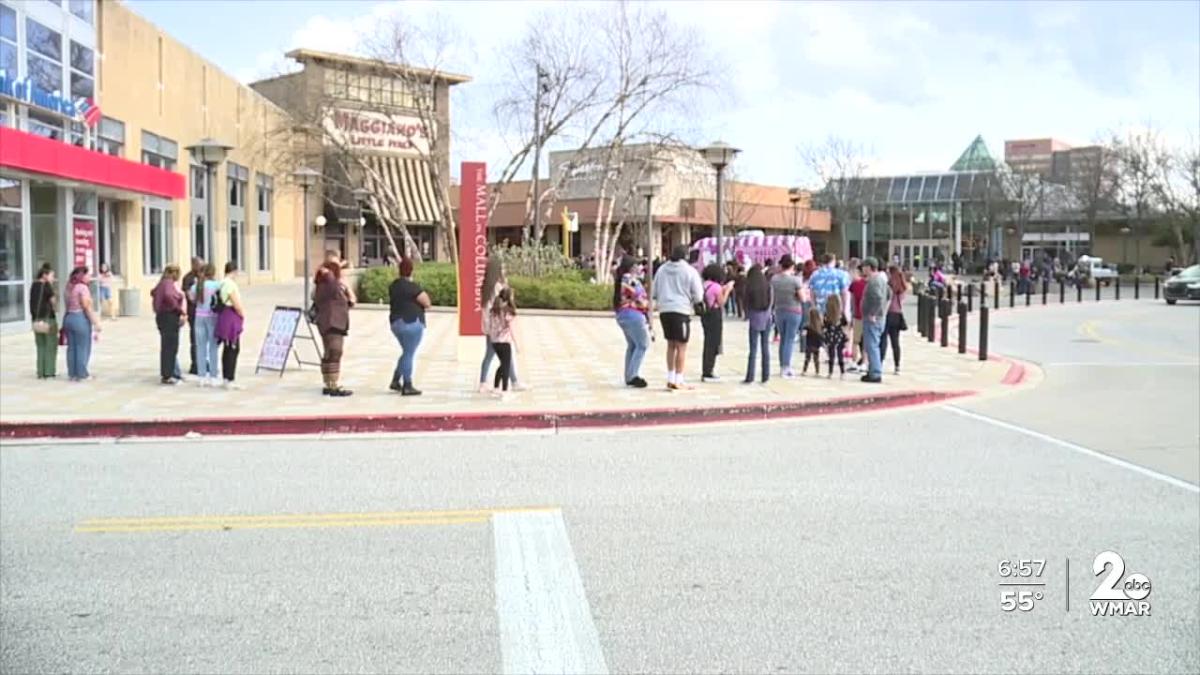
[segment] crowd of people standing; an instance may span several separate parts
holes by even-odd
[[[835,365],[842,376],[847,372],[846,355],[851,356],[850,372],[865,371],[860,380],[873,383],[882,382],[882,360],[891,342],[895,374],[900,374],[901,355],[899,333],[907,329],[902,306],[908,290],[907,278],[896,264],[883,271],[876,259],[852,260],[846,269],[833,254],[824,254],[819,265],[810,259],[800,269],[791,255],[752,266],[744,274],[738,265],[711,264],[698,271],[685,246],[677,246],[653,274],[652,292],[648,295],[641,280],[645,272],[631,256],[625,256],[618,265],[614,280],[613,309],[626,341],[624,379],[627,386],[641,388],[648,385],[639,370],[654,334],[650,319],[650,298],[657,307],[666,344],[666,387],[671,390],[692,389],[684,376],[692,316],[698,314],[703,332],[702,383],[720,381],[715,366],[725,336],[724,317],[733,316],[746,319],[749,350],[744,384],[755,382],[756,365],[762,382],[770,381],[770,337],[775,331],[781,377],[788,379],[806,375],[810,364],[819,375],[821,356],[825,356],[828,377],[832,377]],[[798,346],[806,359],[798,375],[792,365]]]

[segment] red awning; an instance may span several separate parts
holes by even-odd
[[[0,169],[8,168],[45,176],[101,186],[152,196],[182,200],[186,195],[186,182],[183,175],[162,169],[97,152],[8,127],[0,126]]]

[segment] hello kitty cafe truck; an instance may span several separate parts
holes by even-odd
[[[783,255],[790,254],[798,266],[813,257],[811,244],[808,237],[793,235],[766,235],[760,232],[744,232],[736,235],[724,238],[725,260],[736,262],[746,270],[755,263],[764,264],[768,259],[776,263]],[[693,242],[691,249],[700,252],[696,264],[699,269],[718,260],[717,249],[717,241],[715,237],[708,237]]]

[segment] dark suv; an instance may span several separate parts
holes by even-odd
[[[1168,305],[1173,305],[1179,300],[1200,300],[1200,265],[1192,265],[1178,274],[1168,278],[1164,286],[1164,297]]]

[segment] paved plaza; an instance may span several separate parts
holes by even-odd
[[[1009,364],[955,353],[920,340],[914,329],[903,334],[903,374],[894,377],[887,366],[883,385],[863,385],[855,374],[797,378],[788,382],[778,376],[777,346],[772,346],[772,380],[767,384],[742,385],[748,348],[745,322],[727,320],[724,353],[717,364],[722,383],[699,385],[702,333],[696,320],[687,374],[696,387],[693,391],[668,392],[664,385],[665,343],[659,335],[645,361],[642,374],[652,385],[644,390],[627,389],[620,380],[625,342],[614,320],[603,314],[527,312],[520,317],[521,340],[517,364],[522,383],[530,388],[501,401],[477,392],[482,337],[467,360],[459,361],[455,314],[444,311],[432,311],[417,361],[415,382],[425,395],[403,398],[386,388],[400,350],[387,325],[386,307],[362,307],[353,311],[342,369],[344,385],[355,391],[355,396],[339,400],[321,396],[321,379],[314,365],[296,371],[294,358],[285,373],[253,372],[272,306],[292,304],[303,294],[298,283],[244,288],[249,313],[237,378],[245,390],[203,389],[187,383],[168,388],[158,383],[158,336],[151,316],[107,320],[92,357],[93,381],[77,384],[66,381],[65,348],[60,348],[58,380],[38,381],[34,372],[34,341],[28,333],[2,337],[3,366],[0,370],[0,422],[114,419],[144,420],[212,417],[446,413],[485,413],[489,411],[559,411],[705,407],[765,402],[810,401],[898,392],[983,392],[1000,390]],[[304,360],[316,360],[310,342],[296,341]],[[187,345],[181,345],[180,359],[187,368]]]

